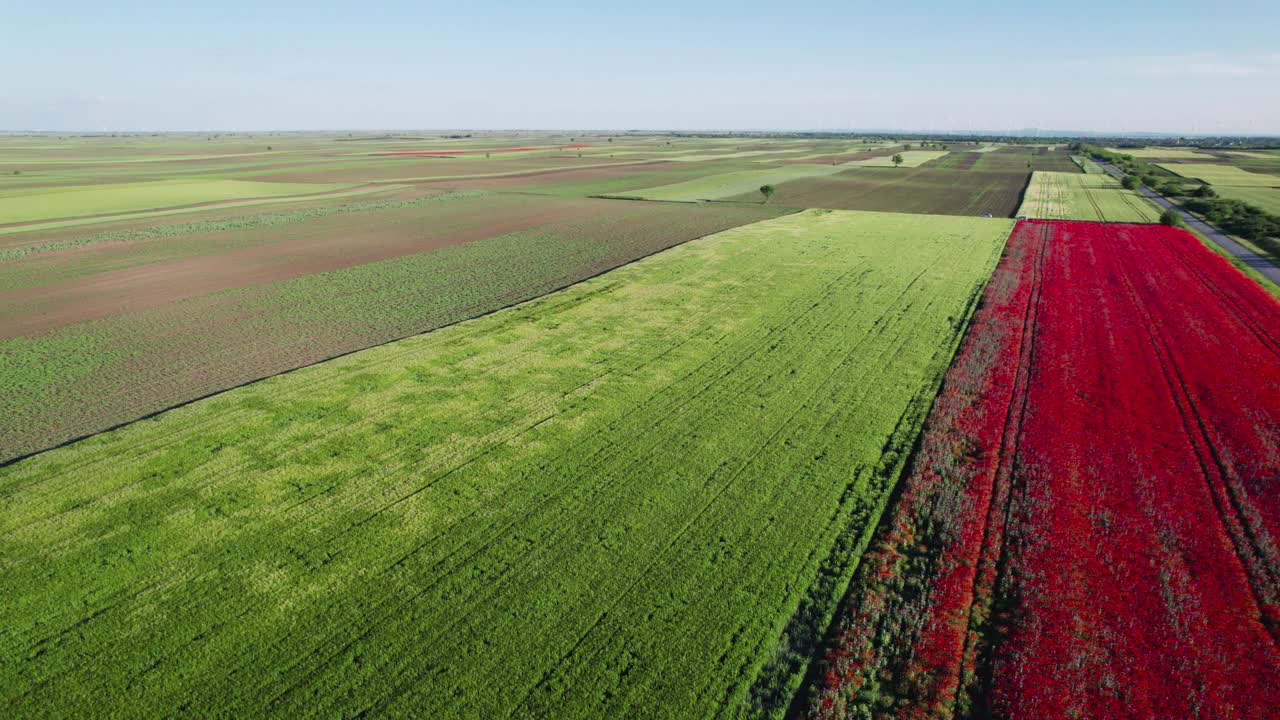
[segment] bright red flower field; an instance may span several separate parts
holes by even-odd
[[[1026,221],[1019,224],[934,406],[911,473],[887,522],[851,587],[806,714],[822,718],[867,712],[929,718],[973,714],[1015,718],[1266,717],[1280,706],[1280,420],[1280,303],[1183,230],[1153,225]]]

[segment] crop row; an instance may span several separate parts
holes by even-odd
[[[1018,214],[1029,218],[1063,220],[1081,220],[1107,222],[1155,222],[1159,215],[1156,206],[1136,192],[1125,189],[1110,175],[1093,173],[1070,173],[1037,171],[1033,174]]]
[[[6,601],[0,608],[0,688],[10,717],[87,715],[127,697],[129,714],[268,716],[590,717],[751,716],[782,713],[875,525],[1010,225],[992,220],[810,211],[720,233],[504,311],[256,383],[0,469],[0,545]]]
[[[32,292],[31,312],[20,313],[16,299],[8,323],[38,322],[55,298],[58,311],[79,313],[110,305],[85,301],[103,285],[94,274],[80,274],[81,266],[97,272],[101,252],[131,263],[142,253],[162,253],[154,267],[165,268],[170,256],[189,251],[215,271],[226,267],[226,259],[260,251],[291,259],[289,264],[258,261],[229,276],[233,283],[250,270],[279,268],[292,273],[304,259],[350,264],[363,253],[386,251],[396,257],[244,287],[233,287],[0,341],[0,452],[0,460],[36,450],[252,380],[480,315],[554,290],[688,240],[784,212],[763,208],[636,203],[520,196],[465,196],[307,218],[296,224],[222,230],[146,244],[99,245],[96,252],[29,258],[19,262],[45,263],[45,275],[64,274],[58,299],[48,291]],[[136,274],[121,272],[134,286],[127,302],[146,302],[159,273]]]

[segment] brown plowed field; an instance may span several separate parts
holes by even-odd
[[[1017,209],[1029,175],[1025,172],[998,173],[921,167],[917,168],[855,168],[830,176],[807,178],[780,183],[771,204],[799,208],[820,208],[937,214],[968,215],[992,214],[997,217],[1011,217]],[[757,199],[753,193],[732,199],[745,201]]]

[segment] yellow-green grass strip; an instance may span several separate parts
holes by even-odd
[[[937,151],[907,150],[899,153],[903,160],[901,167],[917,167],[927,162],[947,155],[950,151]],[[893,155],[854,161],[844,164],[848,166],[877,167],[894,167],[895,165],[892,160]]]
[[[245,199],[311,194],[351,189],[353,184],[278,183],[200,178],[196,179],[98,185],[89,185],[5,191],[0,197],[0,224],[21,223],[95,215],[118,214],[184,205]]]
[[[1280,187],[1280,176],[1253,172],[1232,165],[1209,163],[1187,163],[1183,164],[1172,163],[1157,165],[1162,168],[1183,177],[1200,180],[1215,186],[1260,187]]]
[[[1124,189],[1117,180],[1106,174],[1075,173],[1035,171],[1025,193],[1023,203],[1016,214],[1032,218],[1062,220],[1080,220],[1104,222],[1128,222],[1149,223],[1159,221],[1160,210],[1152,202],[1136,192]]]
[[[1150,147],[1148,148],[1109,148],[1112,152],[1129,155],[1141,159],[1179,159],[1202,160],[1212,159],[1214,156],[1208,153],[1192,149],[1182,148],[1170,148]]]
[[[379,184],[356,187],[342,192],[332,192],[309,195],[293,195],[241,201],[234,201],[165,210],[151,211],[34,223],[10,227],[0,227],[0,236],[42,230],[48,230],[108,223],[112,222],[170,216],[204,211],[314,200],[319,198],[334,199],[364,195],[409,187],[404,185]]]

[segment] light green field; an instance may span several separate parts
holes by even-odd
[[[0,155],[0,160],[6,163],[25,164],[59,165],[66,164],[84,165],[171,162],[185,162],[199,160],[218,160],[229,158],[270,155],[280,154],[277,151],[264,151],[222,154],[216,155],[164,155],[139,157],[133,156],[74,158],[66,158],[43,156],[31,156],[27,157]]]
[[[1147,148],[1107,148],[1112,152],[1129,155],[1139,159],[1179,159],[1202,160],[1210,159],[1214,156],[1204,152],[1182,148],[1170,148],[1151,147]]]
[[[1231,156],[1254,159],[1272,160],[1276,160],[1280,159],[1280,155],[1278,155],[1273,152],[1251,151],[1231,151],[1224,153]]]
[[[654,200],[693,202],[701,200],[713,200],[756,191],[764,184],[775,184],[800,178],[835,174],[842,171],[842,166],[807,164],[790,165],[717,174],[677,183],[619,193],[620,197],[640,198]]]
[[[900,152],[903,158],[902,167],[917,167],[927,162],[947,155],[949,151],[935,151],[912,150]],[[845,164],[849,166],[880,167],[894,167],[891,155],[863,160],[853,161]]]
[[[1017,215],[1042,219],[1149,223],[1158,221],[1160,213],[1156,206],[1138,193],[1124,189],[1117,180],[1106,174],[1068,173],[1037,171],[1033,173]]]
[[[1070,157],[1086,174],[1105,174],[1105,170],[1097,163],[1088,157],[1081,155],[1074,155]]]
[[[757,158],[795,152],[794,150],[779,149],[773,150],[742,151],[731,153],[700,153],[672,155],[664,158],[676,162],[699,162],[713,160],[731,159],[752,157]]]
[[[195,213],[204,210],[221,210],[252,207],[270,204],[274,205],[313,199],[313,196],[286,196],[259,199],[221,202],[214,205],[142,212],[116,215],[106,215],[84,218],[32,223],[8,227],[0,227],[0,236],[94,225],[124,220],[139,220]],[[326,193],[324,197],[331,200],[394,191],[408,186],[402,185],[371,185],[338,192]],[[276,185],[280,183],[262,183]]]
[[[231,200],[311,194],[352,188],[350,184],[321,184],[279,183],[211,179],[193,179],[107,185],[71,186],[52,188],[11,189],[0,192],[0,224],[21,223],[45,220],[148,210],[182,205]]]
[[[0,679],[8,716],[85,717],[105,714],[265,717],[413,716],[435,718],[757,717],[786,707],[756,707],[761,696],[790,698],[809,660],[788,639],[822,633],[871,534],[982,287],[1000,254],[1012,221],[914,215],[810,211],[706,237],[509,310],[253,384],[0,469],[0,553],[6,601],[0,605]]]
[[[1162,164],[1158,166],[1183,177],[1201,180],[1214,186],[1263,187],[1280,187],[1280,175],[1273,175],[1252,172],[1231,165],[1207,163],[1196,163],[1194,164]]]
[[[1242,201],[1274,215],[1280,216],[1280,187],[1261,187],[1218,185],[1214,185],[1215,190],[1221,197]]]

